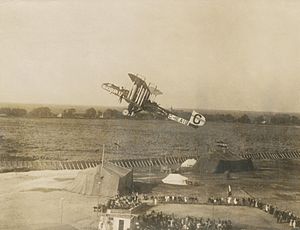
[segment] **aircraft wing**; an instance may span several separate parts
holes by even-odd
[[[102,86],[103,89],[116,96],[119,97],[120,101],[124,100],[128,103],[130,108],[134,107],[136,109],[141,109],[144,102],[149,99],[150,92],[145,82],[140,79],[142,81],[136,83],[135,88],[130,91],[121,87],[115,85],[111,83],[103,83]],[[139,81],[138,78],[134,81]]]
[[[136,74],[128,73],[129,76],[132,82],[136,83],[138,85],[143,85],[143,87],[149,89],[147,83],[137,75]]]
[[[102,88],[110,93],[115,95],[119,97],[120,99],[120,103],[122,98],[123,99],[129,103],[131,103],[131,101],[127,98],[128,96],[129,91],[125,89],[119,87],[111,83],[103,83],[102,86]]]
[[[111,83],[103,83],[102,86],[102,88],[110,93],[115,95],[118,96],[122,96],[123,92],[121,88]]]
[[[157,87],[148,86],[147,83],[136,74],[128,73],[129,76],[132,81],[133,82],[137,84],[138,85],[143,85],[143,87],[148,89],[151,94],[157,96],[157,95],[161,95],[163,94],[159,89],[158,91]]]

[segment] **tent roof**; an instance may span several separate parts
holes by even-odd
[[[193,170],[202,173],[200,174],[211,173],[222,173],[228,171],[234,172],[241,171],[246,171],[253,170],[253,164],[251,160],[234,158],[228,157],[226,156],[217,158],[217,155],[213,155],[212,157],[207,157],[205,158],[203,157],[197,160],[197,163],[193,166]]]
[[[182,163],[181,166],[182,167],[191,167],[195,165],[197,161],[194,159],[188,159]]]
[[[182,185],[186,185],[187,183],[188,178],[183,176],[179,174],[169,174],[167,177],[162,180],[164,182],[162,183],[171,184]]]
[[[108,163],[104,163],[103,167],[103,171],[104,170],[111,174],[117,175],[121,177],[126,175],[132,171],[129,169],[128,169],[114,165],[114,164],[107,162]],[[89,174],[94,175],[101,171],[101,164],[93,168],[89,168],[82,171],[81,172],[85,174]]]
[[[114,165],[111,163],[105,163],[103,166],[102,174],[100,177],[101,165],[99,165],[96,167],[87,169],[80,171],[75,179],[71,183],[66,186],[66,190],[86,195],[99,195],[100,192],[102,196],[111,196],[115,195],[119,192],[121,194],[129,193],[132,189],[133,178],[132,175],[132,170],[124,168]]]

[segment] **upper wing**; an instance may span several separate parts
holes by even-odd
[[[136,104],[137,106],[142,107],[146,101],[148,101],[151,94],[150,90],[146,82],[137,75],[130,73],[128,73],[129,76],[133,83],[131,90],[129,92],[128,96],[128,100],[130,100]]]
[[[132,81],[133,82],[140,86],[141,85],[145,88],[147,88],[149,90],[147,83],[136,74],[128,73],[129,76]]]
[[[132,81],[133,82],[139,86],[141,86],[141,85],[148,90],[149,90],[150,93],[155,96],[164,94],[159,90],[158,91],[157,87],[149,86],[147,84],[145,81],[146,80],[141,79],[137,74],[128,73],[129,76]]]

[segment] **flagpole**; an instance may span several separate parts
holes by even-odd
[[[99,213],[100,202],[101,188],[102,178],[102,174],[104,163],[104,158],[105,148],[105,144],[103,144],[102,149],[101,167],[99,168],[100,170],[99,175],[100,173],[99,177],[100,175],[100,179],[98,183],[99,187],[98,196],[98,206],[97,213]],[[99,216],[102,216],[102,206],[101,209],[101,215]]]
[[[102,151],[101,167],[100,173],[100,177],[102,177],[102,173],[104,162],[104,158],[105,148],[105,144],[103,144]]]

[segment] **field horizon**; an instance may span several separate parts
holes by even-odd
[[[2,107],[17,108],[22,108],[30,110],[40,107],[48,107],[55,112],[58,111],[62,112],[64,108],[65,109],[72,108],[78,109],[79,112],[83,112],[85,110],[92,107],[98,110],[112,109],[121,110],[122,110],[128,107],[124,103],[123,107],[122,105],[110,106],[92,104],[88,105],[72,104],[64,104],[42,103],[25,103],[5,102],[0,102],[0,108]],[[252,110],[254,111],[248,110],[238,110],[218,109],[196,108],[188,108],[176,107],[172,107],[173,109],[178,110],[190,111],[195,110],[201,113],[208,113],[213,114],[228,113],[234,115],[248,114],[249,115],[262,115],[283,114],[287,114],[300,116],[300,112],[293,112],[289,111],[285,112],[279,111],[272,111]]]

